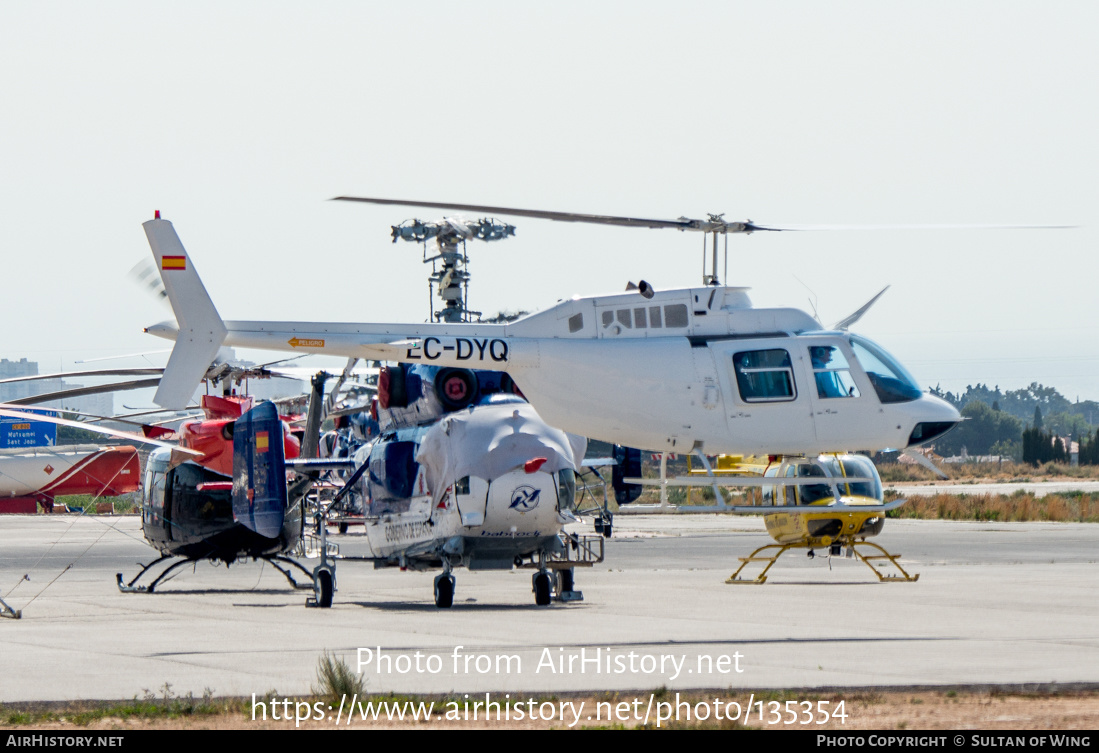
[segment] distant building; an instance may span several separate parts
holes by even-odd
[[[48,379],[10,384],[0,384],[0,403],[83,386],[65,381],[59,378]],[[107,416],[114,415],[114,395],[110,393],[67,398],[43,404],[39,407],[44,407]],[[6,359],[0,359],[0,380],[39,375],[38,363],[29,361],[25,358],[15,361]]]

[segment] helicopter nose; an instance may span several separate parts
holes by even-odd
[[[941,436],[958,424],[961,420],[960,414],[951,404],[935,396],[925,394],[920,398],[918,414],[921,420],[916,423],[909,437],[907,447],[916,446],[924,444]]]

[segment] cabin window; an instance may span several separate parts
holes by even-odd
[[[647,328],[646,313],[646,308],[634,308],[634,319],[636,328]]]
[[[764,486],[761,490],[761,503],[765,506],[770,505],[781,504],[782,493],[777,487],[769,486]],[[769,478],[773,478],[778,476],[778,468],[771,466],[765,470],[764,477]]]
[[[834,498],[831,485],[826,483],[802,485],[799,491],[799,500],[801,505],[808,505],[823,500],[830,500]],[[827,478],[827,474],[820,466],[810,463],[806,463],[797,465],[797,478]]]
[[[784,487],[782,505],[794,506],[798,505],[797,490],[797,485],[789,485]],[[796,466],[792,465],[787,467],[783,477],[793,479],[797,477],[797,470]]]
[[[155,525],[159,523],[163,516],[166,474],[160,470],[154,470],[150,467],[146,474],[145,487],[146,500],[143,511],[143,523],[149,525]]]
[[[653,306],[649,308],[649,313],[650,327],[655,328],[661,328],[661,306]]]
[[[791,401],[796,398],[796,393],[792,366],[789,354],[786,350],[778,349],[738,352],[733,357],[734,368],[741,397],[745,402],[766,402]]]
[[[611,310],[606,310],[602,312],[602,324],[604,328],[606,328],[612,325],[614,320],[614,314]]]
[[[682,328],[688,326],[688,321],[687,306],[684,304],[675,304],[666,306],[664,311],[665,319],[664,318],[665,327],[672,328]]]
[[[569,510],[573,509],[575,505],[576,485],[576,477],[575,472],[571,469],[566,468],[558,471],[558,510]]]
[[[841,350],[835,346],[810,346],[809,350],[818,396],[823,399],[833,398],[859,397],[859,392],[851,376],[848,363]]]
[[[632,318],[630,309],[617,310],[617,322],[626,328],[632,328]]]
[[[584,325],[582,313],[578,313],[569,318],[568,323],[570,333],[574,333],[580,331]]]

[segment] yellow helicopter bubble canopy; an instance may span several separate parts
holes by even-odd
[[[838,494],[847,503],[863,501],[868,504],[880,504],[884,497],[883,487],[878,473],[872,461],[867,456],[844,454],[840,455],[821,455],[814,460],[802,459],[791,459],[768,469],[765,475],[772,477],[838,479],[870,479],[837,484],[833,493],[833,484],[827,483],[782,487],[767,487],[763,489],[764,505],[808,505],[835,501]]]

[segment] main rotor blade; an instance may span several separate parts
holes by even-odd
[[[131,390],[157,386],[160,382],[160,378],[137,380],[127,382],[87,387],[75,388],[6,401],[10,405],[34,405],[59,399],[106,393],[107,392]]]
[[[100,416],[83,412],[64,409],[56,409],[74,420],[83,419],[79,422],[86,424],[95,424],[100,421],[107,421],[130,425],[139,427],[143,429],[147,426],[151,426],[156,424],[147,424],[121,417],[115,416]],[[7,403],[6,404],[11,405],[14,403]]]
[[[89,359],[78,360],[74,362],[78,364],[98,362],[110,360],[116,360],[125,358],[142,357],[150,355],[165,353],[170,353],[172,349],[163,349],[161,350],[149,351],[113,356],[108,356]]]
[[[551,211],[450,203],[340,196],[332,200],[389,205],[420,207],[447,210],[466,211],[489,214],[499,214],[567,222],[574,222],[659,229],[665,228],[709,232],[741,232],[748,233],[759,230],[781,230],[777,228],[758,226],[750,222],[726,222],[719,219],[699,220],[683,217],[673,220],[613,216]]]
[[[202,456],[201,452],[185,448],[132,433],[95,426],[89,426],[85,423],[35,414],[30,414],[11,409],[12,403],[0,403],[0,416],[35,422],[44,422],[81,429],[109,436],[117,437],[144,444],[149,444],[172,449],[174,453],[193,458]]]
[[[706,220],[683,217],[673,220],[612,216],[451,203],[361,197],[339,196],[332,200],[388,205],[406,206],[518,216],[559,221],[661,229],[665,228],[706,232],[729,233],[750,233],[760,231],[908,230],[1018,229],[1070,229],[1078,226],[1070,225],[999,224],[929,224],[923,225],[909,224],[887,225],[785,225],[781,227],[759,225],[749,220],[742,222],[726,222],[718,215],[712,215]]]
[[[86,377],[111,376],[126,376],[159,375],[163,373],[163,368],[153,367],[144,367],[140,368],[108,369],[36,375],[10,378],[0,380],[0,384],[6,384],[53,379],[68,379]]]
[[[878,224],[856,225],[785,225],[780,228],[758,228],[756,229],[779,230],[792,232],[809,231],[867,231],[912,230],[999,230],[1040,229],[1046,230],[1057,229],[1074,229],[1080,227],[1076,225],[1016,224],[969,224]]]

